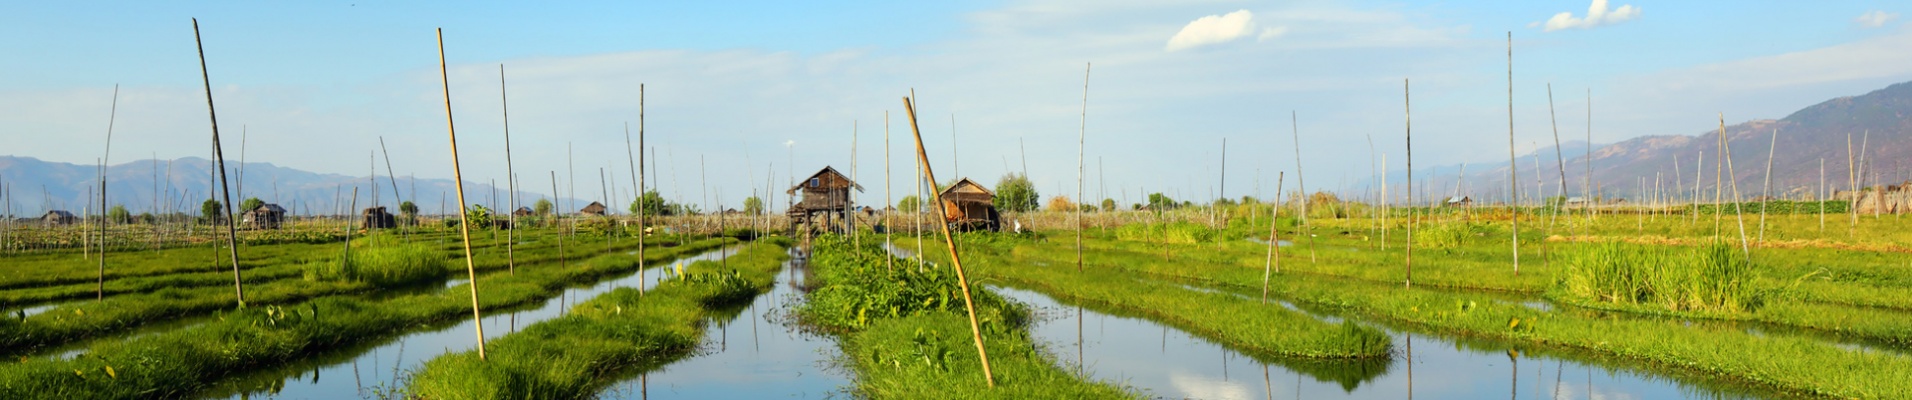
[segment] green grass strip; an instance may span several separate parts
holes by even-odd
[[[1594,318],[1538,311],[1518,304],[1500,303],[1483,294],[1402,289],[1398,286],[1325,280],[1296,275],[1277,275],[1270,290],[1297,301],[1337,308],[1433,332],[1547,346],[1630,361],[1648,368],[1739,383],[1792,395],[1840,398],[1895,398],[1912,391],[1912,359],[1894,354],[1851,351],[1813,339],[1788,336],[1767,336],[1689,327],[1677,321],[1624,318]],[[1157,255],[1100,251],[1093,266],[1257,290],[1262,279],[1259,268],[1199,262],[1163,263]]]
[[[693,263],[642,294],[635,288],[619,288],[580,304],[568,315],[528,326],[523,331],[498,338],[488,344],[487,359],[480,359],[475,350],[441,356],[428,361],[410,383],[409,391],[416,397],[459,399],[586,398],[635,368],[653,366],[666,359],[688,354],[700,340],[706,323],[719,309],[745,302],[770,289],[783,261],[787,259],[788,239],[779,238],[756,242],[724,261],[701,261]]]
[[[219,379],[242,371],[269,367],[347,345],[398,335],[425,324],[470,316],[471,304],[467,285],[458,285],[433,294],[406,296],[377,301],[348,297],[324,297],[298,305],[251,307],[223,315],[215,322],[174,331],[97,345],[88,353],[71,360],[36,359],[0,366],[0,398],[17,399],[124,398],[183,397],[202,390]],[[526,268],[513,275],[482,276],[481,307],[489,310],[527,304],[556,296],[567,284],[588,282],[639,268],[635,255],[616,254],[595,257],[561,268],[549,265],[537,268]],[[649,265],[732,243],[730,239],[705,239],[686,245],[648,252]]]
[[[856,373],[855,388],[857,396],[875,399],[980,399],[1139,398],[1140,394],[1116,385],[1090,380],[1059,368],[1028,333],[1028,306],[1006,300],[973,285],[976,307],[995,380],[993,389],[985,380],[953,272],[947,267],[931,263],[919,270],[914,259],[892,259],[875,240],[863,240],[860,247],[841,236],[825,236],[813,240],[811,267],[816,276],[809,283],[817,287],[798,314],[807,322],[837,332],[849,368]]]

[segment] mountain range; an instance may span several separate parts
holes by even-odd
[[[1731,198],[1735,182],[1742,197],[1749,200],[1763,193],[1770,158],[1772,196],[1783,198],[1811,198],[1821,185],[1822,167],[1826,192],[1849,189],[1848,171],[1864,175],[1862,186],[1893,184],[1906,180],[1908,164],[1899,162],[1912,154],[1912,82],[1894,84],[1863,95],[1834,98],[1796,111],[1784,118],[1746,121],[1723,127],[1730,170],[1721,167],[1720,130],[1710,130],[1691,135],[1642,136],[1610,144],[1592,146],[1590,155],[1584,142],[1563,143],[1568,196],[1581,196],[1590,165],[1596,196],[1637,199],[1651,195],[1656,179],[1665,194],[1681,193],[1676,199],[1691,198],[1697,182],[1701,196],[1710,199],[1714,187],[1723,187],[1725,197]],[[1464,177],[1454,165],[1434,168],[1432,178],[1418,178],[1432,180],[1434,188],[1416,188],[1434,199],[1462,192],[1483,201],[1500,202],[1506,198],[1507,162],[1470,164]],[[1519,158],[1522,199],[1533,199],[1536,167],[1545,196],[1559,195],[1560,168],[1551,145]],[[1392,186],[1404,183],[1397,175],[1388,177]],[[1848,168],[1848,156],[1858,168]],[[1723,173],[1726,179],[1714,180]]]
[[[353,189],[358,191],[357,209],[381,205],[394,210],[401,200],[413,200],[424,214],[436,214],[457,205],[453,180],[378,176],[355,177],[337,174],[321,174],[276,166],[270,163],[229,163],[227,169],[234,203],[253,196],[299,215],[328,215],[351,212]],[[154,211],[198,214],[199,204],[216,188],[210,162],[205,158],[190,157],[174,160],[140,160],[107,167],[108,204],[123,205],[135,214]],[[29,157],[0,156],[0,186],[9,188],[10,199],[0,199],[0,214],[6,214],[5,208],[10,201],[13,216],[34,216],[49,210],[67,210],[78,214],[90,205],[93,213],[99,213],[97,204],[87,204],[99,176],[95,166],[45,161]],[[495,188],[488,183],[466,181],[465,190],[470,204],[482,204],[497,211],[510,208],[504,188]],[[552,196],[548,193],[519,191],[520,207]],[[558,209],[579,208],[593,200],[566,199],[571,203],[560,203]]]

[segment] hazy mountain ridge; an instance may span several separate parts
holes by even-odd
[[[297,214],[330,214],[350,207],[353,188],[358,190],[357,206],[362,209],[374,205],[373,192],[377,190],[377,204],[395,209],[401,197],[415,202],[423,213],[437,213],[441,206],[449,209],[457,206],[453,181],[446,179],[415,179],[405,176],[395,177],[398,193],[392,193],[393,180],[381,173],[374,183],[369,177],[315,173],[257,162],[244,164],[242,177],[237,163],[229,163],[227,169],[234,203],[248,197],[257,197],[269,203],[277,203]],[[200,201],[215,195],[211,163],[205,158],[190,157],[174,160],[140,160],[110,166],[107,170],[108,204],[125,206],[135,214],[155,210],[197,213]],[[31,157],[0,156],[0,185],[11,185],[12,214],[23,216],[37,215],[48,209],[62,209],[77,213],[86,208],[90,189],[97,185],[97,168],[93,166],[39,160]],[[470,204],[492,204],[495,193],[497,209],[509,208],[505,190],[482,182],[467,181],[465,185],[467,199]],[[520,190],[521,207],[551,196],[547,193]],[[594,200],[572,200],[580,207]],[[0,213],[4,213],[5,200],[0,198]],[[155,206],[155,193],[160,199]]]
[[[1724,128],[1732,172],[1720,165],[1718,128],[1691,135],[1649,135],[1595,147],[1590,157],[1596,190],[1610,197],[1640,198],[1642,184],[1650,193],[1657,179],[1663,192],[1683,191],[1683,197],[1691,197],[1696,181],[1703,192],[1713,191],[1716,176],[1726,172],[1728,179],[1718,180],[1730,198],[1735,179],[1741,197],[1748,199],[1761,195],[1771,154],[1772,194],[1779,197],[1809,197],[1820,188],[1821,162],[1827,191],[1848,189],[1848,134],[1854,164],[1863,152],[1868,165],[1864,186],[1905,181],[1912,164],[1899,162],[1912,154],[1912,82],[1894,84],[1863,95],[1835,98],[1801,109],[1779,120],[1765,119],[1740,122]],[[1470,164],[1465,179],[1469,194],[1491,202],[1506,198],[1507,162]],[[1547,196],[1557,195],[1560,172],[1550,146],[1519,158],[1522,198],[1533,197],[1534,157],[1540,157],[1539,173]],[[1568,196],[1581,196],[1589,155],[1565,150]],[[1448,165],[1435,170],[1432,190],[1451,190],[1459,177]],[[1390,184],[1403,183],[1390,175]]]

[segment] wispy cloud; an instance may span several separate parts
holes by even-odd
[[[1861,15],[1853,20],[1860,26],[1866,28],[1879,28],[1895,20],[1899,17],[1899,13],[1888,12],[1877,10],[1872,10]]]
[[[1641,12],[1641,8],[1630,5],[1622,5],[1616,9],[1608,10],[1609,5],[1607,0],[1593,0],[1584,18],[1576,17],[1570,12],[1563,12],[1556,14],[1546,21],[1529,24],[1530,28],[1544,25],[1544,31],[1549,32],[1568,29],[1588,29],[1625,22],[1638,17]]]
[[[1244,9],[1222,15],[1211,15],[1199,18],[1187,24],[1169,40],[1166,46],[1167,51],[1176,51],[1228,42],[1254,34],[1256,25],[1254,21],[1252,12]],[[1264,39],[1268,35],[1264,33]]]
[[[1256,40],[1263,41],[1280,38],[1288,33],[1289,29],[1286,27],[1274,27],[1264,28]]]

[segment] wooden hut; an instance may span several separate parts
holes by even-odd
[[[984,186],[965,177],[938,194],[945,213],[945,220],[954,230],[982,230],[997,231],[1000,227],[1000,216],[993,204],[995,194]]]
[[[851,220],[854,216],[853,209],[850,199],[850,190],[863,191],[862,187],[831,167],[827,166],[821,170],[806,178],[787,190],[786,194],[794,197],[801,191],[801,200],[792,206],[786,213],[791,222],[791,230],[814,223],[821,223],[828,231],[843,232],[853,228]]]
[[[70,225],[79,222],[79,218],[67,211],[63,210],[51,210],[38,219],[42,225],[53,226]]]
[[[531,208],[527,207],[520,207],[514,211],[513,216],[522,218],[525,217],[532,217],[535,213]]]
[[[594,201],[583,208],[578,213],[582,215],[603,216],[607,215],[608,207],[598,202]]]
[[[1465,208],[1471,205],[1473,201],[1469,196],[1457,196],[1455,197],[1450,197],[1445,200],[1443,206],[1446,207],[1450,207]]]
[[[392,228],[396,226],[396,219],[394,215],[389,213],[384,205],[365,209],[362,212],[363,221],[362,226],[366,229],[377,229]]]
[[[253,229],[280,229],[286,212],[286,210],[278,205],[274,204],[265,204],[250,210],[243,214],[243,222]]]

